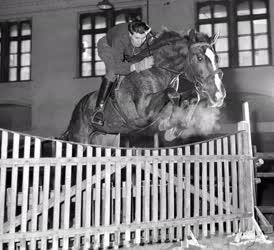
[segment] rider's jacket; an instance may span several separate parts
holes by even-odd
[[[98,47],[98,53],[102,60],[105,62],[107,69],[112,71],[116,74],[126,75],[130,73],[130,69],[131,63],[127,62],[126,59],[127,58],[137,54],[142,50],[148,46],[146,40],[141,47],[137,48],[133,46],[130,40],[128,28],[128,23],[123,23],[117,25],[110,29],[104,37],[99,40],[97,45]],[[148,34],[147,39],[151,38],[149,36]]]

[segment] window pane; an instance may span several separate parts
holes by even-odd
[[[97,44],[99,40],[100,39],[105,36],[105,33],[101,33],[103,34],[96,34],[95,37],[95,44]]]
[[[228,53],[219,53],[218,51],[219,64],[218,62],[219,67],[228,67],[229,65],[229,57]]]
[[[258,20],[253,20],[254,30],[255,35],[257,33],[267,33],[267,20],[265,19],[260,19]]]
[[[216,42],[215,47],[216,51],[228,51],[228,38],[218,38]]]
[[[106,22],[107,24],[106,20],[106,17],[102,16],[96,16],[95,19],[95,29],[105,28],[107,27]]]
[[[126,18],[124,13],[121,14],[120,14],[116,17],[115,21],[115,25],[126,22]]]
[[[16,41],[11,41],[10,44],[10,53],[17,53],[18,50],[17,49],[18,42]]]
[[[238,23],[238,35],[247,34],[251,34],[251,26],[250,21],[241,21],[239,22]]]
[[[18,36],[18,28],[17,24],[10,26],[10,37],[14,37]]]
[[[95,65],[95,74],[98,75],[105,75],[105,64],[102,62],[96,62]]]
[[[201,8],[199,12],[199,19],[210,19],[212,17],[211,14],[210,6],[206,6],[202,8]]]
[[[10,68],[9,71],[9,81],[16,81],[17,79],[17,69],[15,68]]]
[[[214,32],[220,35],[221,36],[227,37],[228,35],[227,23],[218,23],[214,25]]]
[[[260,1],[260,0],[258,1],[253,1],[253,14],[263,14],[267,13],[267,11],[266,6],[264,1]]]
[[[204,25],[200,25],[199,28],[200,32],[206,33],[207,35],[211,36],[212,34],[212,25],[210,24],[202,24]]]
[[[30,80],[30,68],[28,67],[23,67],[22,69],[21,67],[20,74],[20,80]]]
[[[30,40],[23,40],[21,43],[21,52],[30,52],[30,43],[31,45]]]
[[[215,5],[214,8],[214,17],[217,18],[226,17],[227,15],[227,13],[226,6],[222,5]]]
[[[258,50],[260,51],[255,51],[255,65],[264,65],[269,64],[269,55],[268,50]]]
[[[244,37],[239,37],[238,40],[238,44],[239,50],[247,50],[251,49],[251,36],[242,36]]]
[[[91,17],[86,17],[82,19],[82,30],[90,30],[92,28],[91,23]]]
[[[92,39],[91,35],[83,35],[82,38],[82,44],[83,48],[90,48],[91,46],[91,39]]]
[[[17,54],[10,54],[9,57],[9,65],[10,67],[17,66]]]
[[[255,36],[254,39],[254,45],[255,49],[262,48],[268,48],[268,39],[267,35],[257,35],[259,36]]]
[[[22,24],[22,28],[21,32],[22,36],[30,35],[31,33],[31,28],[29,23],[24,23]]]
[[[96,61],[100,61],[101,59],[99,55],[98,54],[98,49],[96,47],[95,52],[95,59]]]
[[[239,52],[239,66],[251,66],[252,64],[252,55],[251,51],[246,51],[244,52]]]
[[[82,76],[91,76],[91,63],[82,63]]]
[[[91,61],[92,59],[92,51],[89,47],[89,49],[86,48],[82,54],[82,61]]]
[[[250,13],[250,9],[248,1],[245,1],[245,2],[238,4],[237,9],[237,15],[240,16],[245,15],[249,15]]]
[[[30,64],[30,59],[31,61],[30,56],[30,54],[28,53],[24,54],[22,54],[21,57],[21,66],[29,66]]]

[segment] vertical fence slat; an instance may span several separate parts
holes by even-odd
[[[131,196],[132,178],[132,165],[130,161],[126,163],[126,219],[125,221],[127,225],[130,225],[131,221]],[[126,230],[125,235],[125,245],[128,246],[129,246],[130,238],[130,230]],[[132,151],[131,149],[127,149],[126,152],[126,156],[130,157],[131,155],[132,157]]]
[[[4,224],[5,206],[5,202],[6,184],[6,170],[7,172],[6,166],[5,166],[1,164],[0,167],[0,210],[0,234],[3,234],[4,230]],[[8,132],[3,130],[2,132],[1,151],[1,159],[7,159],[7,155],[8,139]],[[2,246],[1,240],[0,243]]]
[[[158,174],[159,176],[158,169],[158,161],[155,159],[154,158],[153,165],[153,177],[152,196],[152,203],[153,207],[152,211],[153,221],[154,222],[156,223],[158,220]],[[158,232],[157,228],[154,228],[153,233],[153,242],[157,242],[158,240]],[[158,156],[158,149],[157,151],[156,149],[152,152],[154,157]]]
[[[29,173],[30,169],[29,164],[24,164],[23,169],[23,181],[22,192],[23,192],[22,196],[22,200],[21,219],[21,232],[26,232],[27,228],[27,217],[28,203],[29,183]],[[29,136],[25,136],[24,139],[24,159],[29,159],[30,157],[30,145],[31,139]],[[21,246],[22,250],[26,248],[26,243],[23,239]]]
[[[86,172],[86,200],[85,215],[85,219],[84,224],[85,228],[87,228],[91,227],[91,204],[92,200],[91,199],[92,177],[92,165],[89,161],[89,158],[92,157],[92,148],[91,146],[87,146],[87,154],[88,160]],[[90,236],[88,232],[85,235],[84,249],[89,249],[90,247]]]
[[[121,224],[121,164],[118,160],[115,165],[115,225],[118,226]],[[115,245],[116,249],[119,245],[120,243],[120,233],[117,231],[115,234]],[[116,157],[120,157],[121,155],[121,149],[116,149],[115,151],[115,155]]]
[[[137,225],[138,224],[141,223],[141,207],[142,189],[142,182],[141,178],[142,170],[142,164],[145,164],[142,162],[138,161],[136,165],[136,207],[135,212],[136,210],[136,216],[135,216]],[[138,246],[141,242],[141,231],[140,229],[136,229],[136,233],[135,242]],[[137,155],[141,155],[141,150],[137,150]]]
[[[207,183],[207,162],[208,161],[204,160],[202,162],[202,216],[205,217],[208,215],[207,212],[207,202],[208,198]],[[202,226],[203,236],[206,237],[207,237],[208,232],[207,229],[207,223],[203,223]],[[207,143],[202,143],[202,155],[205,157],[207,154]]]
[[[145,167],[145,174],[144,191],[144,209],[145,207],[144,214],[144,222],[147,223],[150,221],[150,164],[147,160],[146,162]],[[145,243],[148,243],[149,241],[149,231],[147,228],[145,231]],[[145,150],[145,156],[150,156],[150,150]]]
[[[223,215],[223,200],[224,202],[223,195],[223,181],[222,168],[223,168],[221,160],[218,160],[217,163],[217,177],[218,185],[217,183],[218,201],[218,213],[219,215]],[[217,154],[219,157],[222,153],[222,143],[221,139],[218,139],[217,142]],[[219,226],[218,230],[220,235],[222,235],[224,232],[223,222],[219,222],[218,224]]]
[[[191,177],[190,172],[190,161],[186,161],[185,164],[185,201],[184,199],[185,218],[190,218],[191,205],[190,198],[190,181]],[[185,238],[189,236],[188,235],[190,229],[190,225],[186,225],[185,230]],[[185,155],[188,156],[190,155],[190,146],[185,146]]]
[[[243,160],[239,160],[238,165],[238,171],[239,189],[239,201],[240,213],[241,213],[243,217],[240,221],[241,231],[245,231],[245,227],[244,212],[244,207],[245,203],[244,198],[244,192],[246,191],[244,188],[243,178],[245,178],[244,174],[243,165]],[[243,133],[241,132],[237,134],[237,153],[239,156],[243,154],[242,143],[242,139]]]
[[[69,229],[70,217],[70,213],[71,207],[70,209],[71,191],[71,167],[72,167],[70,163],[67,163],[65,169],[65,191],[64,210],[64,230],[68,230]],[[66,158],[71,158],[72,156],[72,144],[68,143],[66,143]],[[63,249],[68,249],[69,247],[69,240],[67,236],[66,235],[63,239]]]
[[[60,217],[59,219],[60,207],[60,196],[61,176],[61,164],[57,162],[57,163],[55,167],[55,171],[54,188],[54,200],[53,225],[53,230],[57,230],[59,229]],[[56,141],[56,157],[57,159],[63,157],[62,156],[62,144],[60,141]],[[54,235],[52,242],[53,249],[57,249],[58,247],[58,235]]]
[[[209,167],[209,178],[210,184],[209,182],[210,188],[210,216],[214,217],[215,213],[215,182],[214,165],[214,161],[210,161]],[[213,140],[209,142],[209,155],[212,156],[214,155],[214,142]],[[210,234],[213,235],[215,234],[215,223],[213,220],[210,225]]]
[[[232,160],[231,165],[232,171],[231,169],[232,175],[232,201],[233,213],[237,213],[238,211],[238,188],[237,179],[238,181],[237,167],[236,160]],[[235,156],[236,154],[236,144],[235,135],[231,135],[230,138],[230,152],[232,156]],[[235,220],[233,222],[233,231],[234,233],[238,232],[238,222],[239,221]]]
[[[182,160],[179,160],[177,163],[177,177],[178,175],[177,182],[177,196],[176,200],[177,210],[177,219],[182,219],[183,217],[183,167]],[[182,226],[179,225],[177,228],[177,241],[182,240],[183,236],[182,235]],[[181,146],[178,150],[177,155],[181,157],[182,157],[182,150]]]
[[[17,166],[13,166],[12,169],[12,177],[11,196],[11,201],[10,216],[9,221],[10,219],[10,228],[9,232],[12,234],[15,233],[15,222],[16,216],[17,198],[17,194],[18,172],[18,168]],[[19,143],[20,135],[16,133],[14,133],[13,136],[13,147],[12,158],[14,159],[18,159],[19,157]],[[14,249],[14,240],[10,240],[9,245],[9,250]]]
[[[166,161],[162,161],[161,164],[161,184],[160,201],[160,220],[162,221],[166,220]],[[166,238],[166,230],[167,229],[163,228],[161,230],[161,241],[164,242],[165,242]],[[161,149],[161,156],[165,156],[166,155],[166,151],[163,149]]]
[[[173,218],[174,220],[174,163],[173,161],[169,161],[168,168],[169,174],[168,193],[168,219],[172,220]],[[169,240],[172,241],[173,241],[174,237],[174,228],[175,227],[171,226],[169,228]],[[174,157],[174,149],[169,149],[168,152],[171,159],[173,155]]]
[[[197,160],[194,163],[194,202],[194,217],[199,217],[200,204],[199,199],[200,188],[199,184],[200,180],[200,168],[199,164],[200,164],[199,160],[200,150],[200,145],[198,144],[197,143],[194,147],[194,153],[196,157]],[[195,223],[194,226],[194,234],[197,238],[199,234],[199,224]]]
[[[229,215],[230,213],[230,206],[231,202],[230,197],[230,192],[229,187],[230,189],[229,170],[229,164],[227,160],[225,160],[224,163],[224,168],[225,192],[225,203],[226,215]],[[223,153],[226,157],[228,154],[228,138],[226,137],[224,138],[223,139]],[[231,222],[232,221],[228,220],[226,222],[226,233],[229,234],[231,233]]]
[[[6,174],[7,170],[6,166],[5,166],[1,164],[0,167],[0,235],[3,234],[4,230],[4,224],[5,206],[6,186]],[[8,141],[8,132],[4,130],[2,130],[1,151],[1,159],[7,159]],[[0,250],[2,250],[3,244],[1,240],[0,241]]]
[[[99,160],[96,164],[96,181],[95,200],[95,227],[96,227],[100,226],[101,212],[101,163]],[[94,248],[98,248],[100,244],[100,234],[98,233],[95,234],[95,239]],[[101,149],[100,147],[96,147],[96,157],[99,158],[101,157]]]
[[[39,184],[39,171],[40,167],[39,164],[35,164],[33,170],[33,183],[32,202],[32,212],[31,231],[33,234],[36,230],[37,232],[37,223],[38,219],[37,214],[38,198]],[[35,159],[39,159],[40,158],[41,146],[41,141],[39,138],[35,138],[34,143],[34,157]],[[33,238],[32,237],[31,244],[31,250],[36,250],[36,240]]]
[[[49,164],[45,164],[44,168],[44,172],[43,189],[43,199],[42,218],[42,231],[45,232],[48,230],[48,212],[49,206],[48,208],[49,198],[49,186],[50,170],[50,166]],[[42,236],[41,243],[41,249],[47,249],[47,238],[46,236]]]
[[[104,220],[104,224],[105,226],[109,226],[110,224],[110,184],[111,166],[111,162],[109,161],[107,161],[105,165],[105,203]],[[108,232],[105,232],[104,235],[104,247],[107,248],[109,247],[109,242],[110,236]],[[111,157],[111,151],[110,147],[105,149],[106,153],[106,157]]]
[[[79,229],[81,227],[82,223],[82,219],[81,215],[82,209],[82,174],[83,166],[80,162],[79,164],[77,164],[76,184],[76,189],[75,208],[75,229]],[[83,146],[81,145],[77,145],[77,158],[82,158],[83,156]],[[80,247],[80,240],[79,235],[76,235],[75,237],[74,248],[79,249]]]

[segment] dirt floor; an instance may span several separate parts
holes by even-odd
[[[195,246],[191,245],[187,248],[184,244],[179,242],[177,243],[171,243],[157,244],[141,246],[134,246],[127,248],[123,248],[121,249],[144,250],[181,250],[185,249],[196,250],[196,249],[225,250],[274,250],[274,234],[270,235],[266,235],[267,241],[272,241],[272,243],[261,243],[259,239],[249,241],[241,240],[246,244],[232,244],[236,236],[220,237],[214,237],[198,240],[199,246]]]

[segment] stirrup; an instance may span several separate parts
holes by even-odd
[[[102,110],[97,110],[97,112],[96,110],[92,116],[91,121],[92,125],[93,124],[97,125],[102,126],[104,125],[104,121],[103,114]]]

